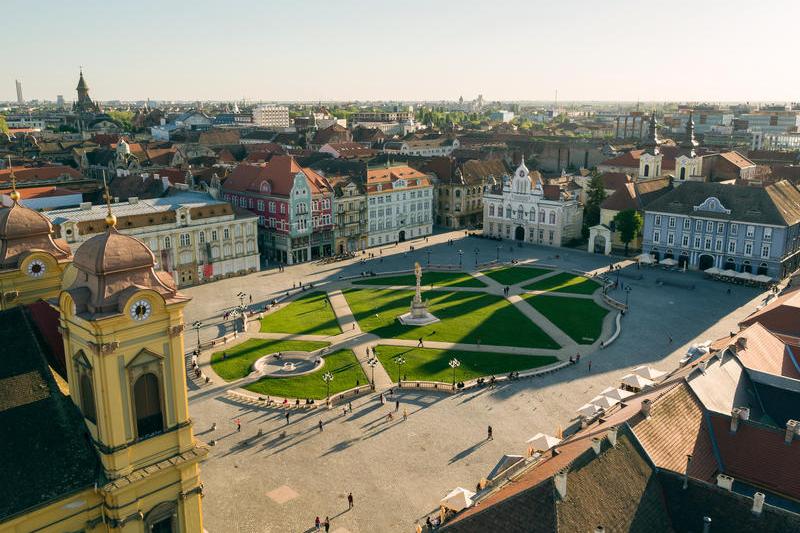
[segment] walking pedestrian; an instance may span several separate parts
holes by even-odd
[[[404,407],[403,416],[403,420],[406,421],[408,417],[407,409],[405,408]]]
[[[400,401],[398,400],[396,400],[395,405],[396,403],[396,407],[395,411],[399,411]]]
[[[347,414],[347,410],[346,406],[343,406],[343,416],[345,416],[345,418]]]
[[[487,440],[493,440],[493,430],[491,425],[489,425],[487,429]]]
[[[253,298],[251,294],[249,297],[249,303],[252,304],[253,302]]]
[[[237,432],[240,432],[241,430],[241,426],[240,419],[237,418],[235,421],[235,423],[237,427]]]
[[[323,522],[325,532],[328,533],[330,529],[330,520],[328,516],[326,516],[324,523]]]
[[[380,399],[381,405],[384,405],[385,403],[385,399],[383,393],[380,394]]]
[[[348,402],[348,408],[349,412],[352,412],[352,403],[350,402]]]
[[[421,336],[418,340],[418,344],[417,347],[422,348],[420,347],[424,347],[423,344],[423,339]]]
[[[672,336],[668,336],[668,341],[670,344],[674,341],[673,340]]]
[[[355,322],[353,322],[352,327],[353,332],[355,329]]]
[[[323,424],[322,420],[319,420],[318,423],[319,431],[322,432],[323,430]]]
[[[317,516],[315,520],[315,529],[316,531],[320,531],[321,521],[319,516]]]
[[[590,360],[588,364],[588,372],[591,372],[592,364],[592,360]]]
[[[290,415],[291,414],[287,411],[285,414],[286,424],[289,425]]]
[[[352,493],[353,492],[350,492],[347,497],[349,509],[352,509],[354,506],[354,499]]]

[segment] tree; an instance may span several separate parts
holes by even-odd
[[[108,114],[114,122],[118,124],[123,130],[128,131],[133,131],[133,126],[132,121],[134,114],[130,111],[109,111]]]
[[[0,133],[5,133],[5,134],[9,133],[9,129],[7,125],[7,123],[4,116],[0,114]]]
[[[590,179],[586,193],[587,197],[584,213],[584,222],[589,227],[593,226],[599,223],[600,219],[600,205],[606,197],[606,193],[602,179],[597,174]]]
[[[629,243],[640,233],[643,225],[643,219],[640,213],[633,209],[629,209],[618,212],[614,217],[615,229],[619,232],[620,240],[625,244],[625,255],[627,256]]]

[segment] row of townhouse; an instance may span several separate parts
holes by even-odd
[[[259,220],[259,244],[266,259],[271,262],[294,264],[342,253],[360,251],[372,246],[403,241],[431,234],[433,222],[433,186],[430,177],[405,165],[386,164],[378,168],[367,168],[366,181],[343,177],[326,177],[312,169],[300,166],[292,156],[273,156],[267,163],[258,165],[240,164],[222,184],[222,197],[233,204],[254,212]]]
[[[800,266],[800,189],[785,180],[766,187],[754,187],[698,182],[685,183],[649,204],[645,209],[642,249],[656,259],[673,258],[679,262],[680,267],[703,270],[713,267],[782,278],[794,271]]]

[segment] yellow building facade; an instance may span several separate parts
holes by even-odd
[[[109,212],[107,231],[86,241],[73,257],[29,247],[27,255],[21,254],[17,266],[0,272],[0,286],[5,291],[12,286],[16,292],[12,303],[17,306],[50,296],[58,296],[49,301],[59,312],[59,326],[66,363],[70,408],[86,440],[88,457],[94,464],[94,474],[83,468],[81,481],[61,495],[56,487],[27,508],[7,510],[5,519],[0,512],[0,532],[112,532],[141,533],[202,532],[200,463],[208,451],[195,440],[188,408],[184,359],[183,311],[189,299],[180,294],[169,274],[155,271],[155,258],[143,242],[115,231],[115,219]],[[15,204],[0,211],[0,238],[3,248],[25,239],[25,227],[18,223],[34,221],[37,213]],[[13,415],[13,410],[35,406],[34,398],[25,398],[0,403],[0,421]],[[39,261],[45,266],[42,276],[30,276],[30,262]],[[72,267],[61,291],[63,274],[71,259]],[[0,320],[12,320],[13,310],[0,313]],[[17,383],[31,372],[5,378]],[[47,431],[47,421],[42,421],[42,430]],[[23,211],[9,215],[15,209]]]

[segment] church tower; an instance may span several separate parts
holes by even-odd
[[[76,88],[77,94],[77,100],[73,106],[74,111],[78,113],[95,113],[99,112],[99,108],[97,104],[92,101],[89,95],[89,87],[85,80],[81,68],[80,72],[78,84]]]
[[[143,242],[117,232],[106,190],[108,206],[107,230],[82,244],[74,258],[75,280],[59,296],[60,326],[66,355],[71,398],[83,415],[92,442],[101,462],[106,482],[98,486],[104,520],[111,530],[146,532],[202,532],[201,499],[202,491],[198,463],[208,452],[195,441],[189,416],[184,365],[183,310],[189,299],[179,293],[169,274],[154,271],[155,257]]]
[[[9,157],[10,176],[12,185],[11,206],[0,208],[0,311],[21,305],[26,305],[42,299],[57,297],[61,289],[62,277],[65,270],[72,260],[70,249],[66,242],[54,238],[55,232],[50,220],[43,214],[23,206],[19,202],[20,194],[16,189],[16,177]]]
[[[662,168],[662,155],[659,147],[662,142],[658,136],[658,125],[654,111],[650,118],[648,130],[646,138],[642,144],[644,151],[640,156],[639,161],[639,172],[638,179],[650,179],[660,177]]]
[[[702,166],[701,157],[698,157],[696,150],[699,145],[698,141],[695,139],[694,128],[693,114],[690,112],[686,125],[686,130],[685,135],[679,146],[679,150],[676,159],[676,170],[675,168],[677,183],[701,176]]]

